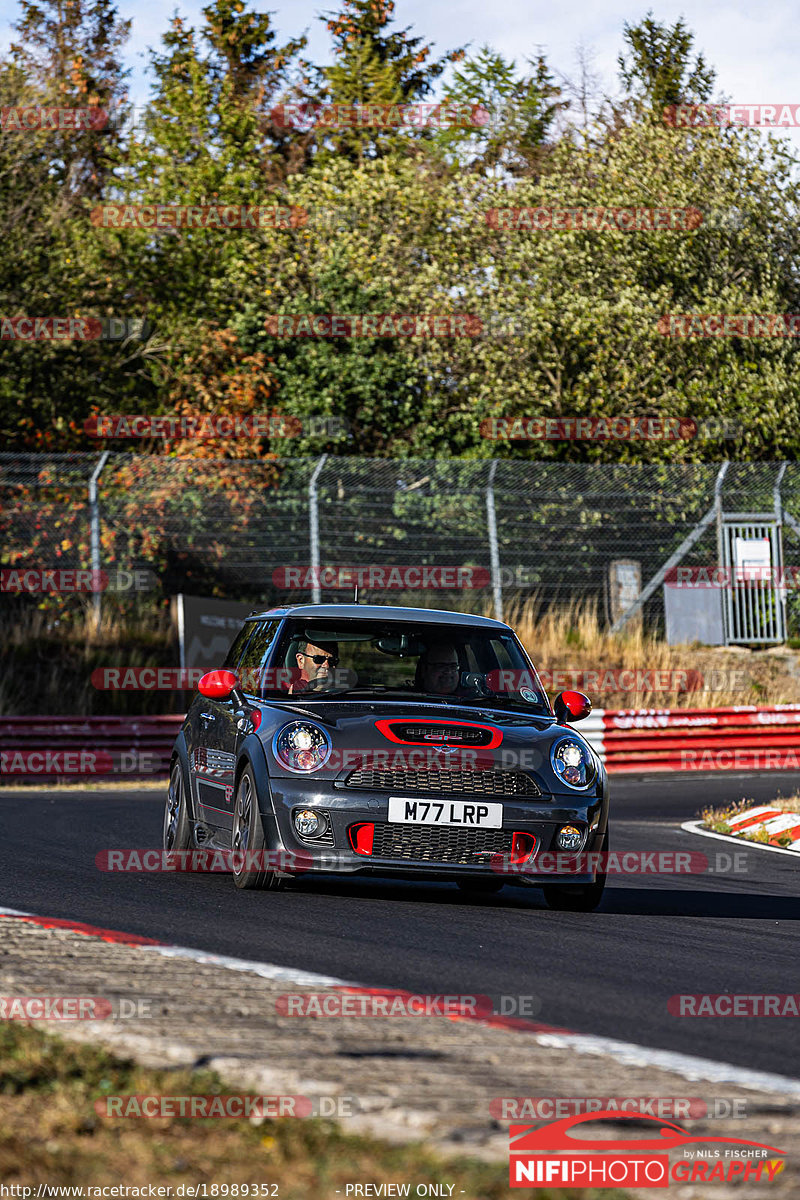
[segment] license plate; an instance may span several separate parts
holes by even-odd
[[[403,823],[462,826],[472,828],[502,828],[503,806],[498,803],[485,803],[478,801],[425,800],[402,797],[388,797],[388,819],[390,823]]]

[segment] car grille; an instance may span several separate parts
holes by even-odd
[[[346,782],[347,787],[380,791],[399,791],[454,795],[518,797],[538,797],[542,794],[534,780],[524,772],[487,770],[479,771],[449,770],[445,768],[436,770],[357,769],[348,776]]]
[[[389,725],[390,730],[402,741],[412,743],[447,742],[452,743],[457,742],[463,745],[484,747],[492,742],[495,731],[487,726],[477,727],[462,725],[455,725],[437,721],[414,722],[392,721]]]
[[[372,855],[388,859],[470,865],[488,865],[492,854],[506,855],[511,851],[512,831],[500,829],[469,829],[446,826],[410,826],[386,823],[375,823],[375,827]]]

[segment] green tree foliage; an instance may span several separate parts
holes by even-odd
[[[659,120],[666,106],[707,101],[712,93],[717,73],[700,54],[692,61],[694,36],[681,18],[672,27],[656,21],[651,11],[639,24],[626,23],[622,30],[627,53],[622,53],[617,57],[620,79],[627,94],[650,111]]]
[[[319,70],[320,99],[328,105],[357,106],[378,105],[387,108],[417,103],[430,96],[448,64],[460,60],[463,50],[454,50],[437,59],[421,37],[411,36],[411,30],[394,28],[394,0],[343,0],[341,11],[326,14],[327,27],[332,39],[332,62]],[[425,123],[411,130],[400,124],[399,114],[397,128],[368,125],[334,132],[324,131],[324,144],[336,154],[360,163],[367,157],[396,154],[409,149],[409,141],[425,141],[430,131]]]
[[[241,0],[212,0],[194,27],[176,16],[151,56],[151,98],[134,128],[53,137],[46,131],[0,138],[0,174],[9,183],[0,196],[0,315],[79,315],[147,318],[151,336],[123,344],[1,342],[0,429],[11,446],[89,447],[81,425],[92,412],[264,411],[345,418],[342,431],[218,446],[166,445],[166,453],[442,455],[629,460],[793,457],[800,446],[796,338],[666,338],[658,321],[668,313],[798,313],[797,161],[784,142],[754,129],[671,129],[660,119],[664,105],[708,99],[715,77],[682,21],[662,26],[652,16],[624,30],[620,69],[630,103],[605,122],[575,124],[543,56],[529,56],[520,69],[487,46],[466,59],[459,49],[437,56],[415,31],[396,27],[390,0],[346,0],[325,18],[332,39],[329,61],[313,65],[303,60],[304,38],[279,42],[270,19]],[[125,94],[119,51],[126,27],[108,0],[24,1],[24,42],[0,66],[1,102],[112,105]],[[724,418],[742,428],[736,440],[575,443],[486,438],[486,422],[521,417]],[[477,318],[464,337],[278,337],[271,317],[302,314],[468,314]],[[102,204],[208,206],[216,203],[293,209],[298,219],[259,228],[121,228],[97,216]],[[491,114],[484,127],[327,129],[314,125],[313,105],[394,105],[439,99]],[[538,210],[691,208],[703,219],[686,229],[537,229],[529,214]],[[306,123],[282,120],[288,105],[306,105]]]
[[[448,63],[461,58],[462,50],[452,51],[438,59],[431,59],[431,49],[421,37],[411,37],[409,28],[398,30],[391,28],[395,6],[392,0],[342,0],[341,12],[327,14],[327,27],[333,38],[333,64],[322,71],[332,101],[345,103],[364,102],[371,100],[391,102],[393,96],[384,91],[373,92],[370,81],[362,79],[360,69],[363,62],[361,51],[366,47],[369,52],[369,60],[387,69],[379,84],[382,89],[388,86],[403,102],[423,98],[430,94],[436,81],[443,73]]]
[[[124,97],[127,72],[122,67],[121,50],[129,34],[130,20],[121,20],[111,0],[73,0],[65,5],[56,0],[19,0],[23,15],[14,27],[18,39],[13,41],[7,66],[21,84],[25,101],[42,105],[97,109],[101,137],[93,130],[52,130],[38,142],[38,149],[49,155],[50,168],[60,186],[70,196],[100,197],[111,170],[109,152],[116,141],[113,123],[103,123],[102,113],[112,115]]]
[[[510,62],[490,47],[484,45],[475,57],[469,58],[455,71],[445,94],[447,102],[464,106],[474,114],[475,124],[472,128],[457,126],[442,131],[438,140],[447,150],[457,150],[459,161],[469,164],[472,170],[505,172],[521,176],[538,165],[558,112],[566,106],[543,56],[528,60],[530,73],[518,76],[515,62]]]
[[[112,183],[113,162],[121,138],[118,126],[107,118],[125,96],[125,75],[120,52],[129,28],[108,0],[78,0],[66,5],[55,0],[25,1],[8,57],[0,64],[0,107],[11,109],[0,137],[0,235],[0,314],[6,317],[101,317],[113,314],[124,286],[112,272],[95,272],[82,228],[84,206],[98,200]],[[70,444],[75,426],[97,394],[99,379],[111,372],[117,396],[140,392],[141,380],[135,376],[140,360],[135,348],[112,342],[0,342],[0,435],[8,444],[57,449]],[[90,128],[35,128],[16,125],[14,114],[36,108],[89,110],[97,124]]]

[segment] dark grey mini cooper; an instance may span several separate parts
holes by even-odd
[[[605,882],[603,867],[608,846],[608,784],[604,767],[589,743],[566,724],[586,716],[592,705],[580,692],[563,692],[551,706],[534,667],[510,627],[489,618],[426,609],[345,604],[292,606],[251,614],[220,668],[204,676],[174,745],[163,831],[165,850],[226,852],[235,883],[242,888],[276,888],[289,878],[316,872],[453,881],[467,890],[492,892],[508,883],[542,887],[549,906],[587,912],[599,903]]]

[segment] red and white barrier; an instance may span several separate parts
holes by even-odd
[[[713,770],[800,770],[800,704],[769,706],[740,706],[712,709],[642,710],[596,710],[577,727],[592,745],[610,772]]]
[[[594,710],[589,717],[575,726],[596,750],[610,772],[800,770],[800,704],[688,710]],[[0,783],[9,784],[56,777],[77,779],[89,775],[127,779],[167,774],[172,746],[183,719],[179,714],[137,717],[0,717],[0,745],[2,752]],[[89,754],[96,755],[88,771]]]
[[[103,717],[0,717],[0,784],[10,785],[58,779],[64,782],[82,782],[100,778],[126,780],[168,774],[172,747],[184,718],[180,715],[155,715],[136,717],[107,716]]]

